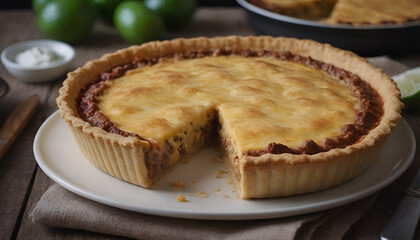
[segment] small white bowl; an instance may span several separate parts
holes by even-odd
[[[62,42],[51,40],[31,40],[29,41],[25,41],[14,44],[4,49],[1,54],[1,60],[6,69],[19,80],[30,83],[34,83],[45,82],[57,79],[59,77],[65,74],[69,69],[75,56],[75,52],[74,48],[67,44]],[[44,47],[52,51],[56,54],[58,59],[46,65],[38,66],[22,66],[16,62],[16,56],[20,53],[34,47]]]

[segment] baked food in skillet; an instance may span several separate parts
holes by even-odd
[[[339,24],[359,26],[380,25],[391,25],[400,24],[417,21],[420,21],[420,0],[401,0],[397,1],[391,0],[300,0],[296,1],[280,0],[248,0],[250,3],[273,12],[293,17],[314,20],[318,20],[328,24]]]
[[[315,191],[339,184],[359,174],[371,164],[400,117],[401,104],[397,86],[384,73],[353,53],[308,40],[265,37],[233,37],[182,39],[151,43],[131,47],[89,62],[84,66],[69,74],[62,87],[57,101],[61,115],[70,127],[79,146],[88,159],[100,169],[125,181],[149,188],[176,165],[198,151],[211,133],[219,132],[222,144],[226,150],[230,175],[235,182],[240,198],[262,198],[292,195]]]

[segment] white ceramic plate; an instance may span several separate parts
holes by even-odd
[[[388,185],[404,172],[410,164],[414,156],[416,146],[414,136],[406,121],[402,120],[390,137],[374,164],[359,176],[341,185],[325,190],[313,193],[296,196],[270,199],[250,200],[238,199],[226,174],[219,174],[222,178],[216,178],[218,170],[226,169],[224,164],[217,161],[219,154],[218,150],[208,147],[204,149],[188,163],[179,165],[176,169],[157,183],[152,191],[120,180],[109,175],[93,166],[90,162],[79,150],[68,128],[56,111],[46,120],[37,133],[34,142],[34,151],[35,157],[41,169],[56,182],[70,191],[87,198],[101,203],[119,208],[142,213],[164,216],[195,219],[233,220],[260,219],[289,216],[318,211],[342,205],[364,197]],[[174,190],[171,181],[182,181],[186,187],[179,192]],[[209,195],[206,199],[188,194],[203,191]],[[175,199],[181,192],[189,202],[179,202]]]

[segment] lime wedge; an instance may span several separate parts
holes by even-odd
[[[414,109],[420,110],[420,67],[415,68],[394,76],[393,79],[396,83],[401,93],[401,99],[405,106],[405,110],[416,110]]]

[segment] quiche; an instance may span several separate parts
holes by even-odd
[[[324,23],[331,24],[339,24],[360,26],[365,25],[382,25],[399,24],[416,21],[420,20],[420,0],[401,0],[397,1],[393,0],[300,0],[296,1],[282,0],[248,0],[250,3],[273,12],[289,16],[306,19],[314,20],[318,20]]]
[[[309,40],[301,40],[286,38],[228,36],[230,37],[178,39],[167,41],[158,41],[130,47],[88,62],[82,67],[68,74],[57,100],[61,115],[70,128],[82,152],[98,168],[122,180],[147,188],[167,174],[179,163],[194,155],[205,143],[212,142],[218,143],[225,149],[228,169],[240,198],[262,198],[286,196],[316,191],[340,184],[356,176],[371,165],[399,119],[402,105],[399,99],[399,91],[394,82],[381,71],[353,53]]]

